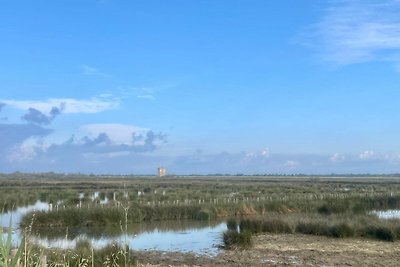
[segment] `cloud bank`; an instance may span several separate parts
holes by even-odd
[[[51,98],[44,101],[37,100],[15,100],[9,99],[1,100],[1,102],[13,108],[21,110],[26,110],[33,109],[42,113],[51,113],[54,107],[63,107],[62,112],[66,114],[70,114],[85,113],[89,114],[98,113],[108,110],[117,108],[120,103],[119,99],[112,96],[104,97],[100,96],[87,99],[61,98]]]
[[[0,124],[0,161],[1,165],[7,164],[9,160],[10,155],[12,155],[17,148],[27,140],[31,138],[39,139],[49,135],[54,131],[51,129],[44,128],[40,126],[32,124]]]

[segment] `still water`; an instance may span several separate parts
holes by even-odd
[[[47,247],[58,248],[74,248],[76,244],[79,240],[87,240],[96,248],[101,248],[112,243],[124,244],[128,243],[130,248],[136,250],[152,250],[182,252],[191,252],[197,254],[210,255],[214,255],[218,254],[222,240],[222,233],[227,229],[226,222],[222,221],[213,221],[209,222],[183,220],[181,221],[171,221],[147,222],[129,225],[128,229],[119,225],[103,227],[63,229],[59,228],[53,228],[39,229],[37,233],[32,233],[30,237],[31,242]],[[36,210],[49,210],[49,204],[38,201],[33,205],[18,208],[12,212],[1,214],[1,226],[7,228],[11,217],[13,233],[13,241],[16,246],[21,238],[21,231],[18,226],[22,216],[28,212]]]
[[[382,211],[374,210],[376,211],[372,211],[371,213],[376,215],[381,219],[400,219],[400,210],[388,210]]]
[[[192,252],[198,254],[205,254],[214,255],[218,253],[222,240],[222,232],[226,230],[226,223],[222,222],[208,222],[200,223],[196,221],[168,221],[166,222],[158,222],[134,224],[129,226],[127,235],[123,231],[120,227],[116,227],[84,229],[83,228],[71,229],[69,233],[66,233],[65,229],[54,229],[50,232],[47,230],[39,231],[39,235],[31,238],[33,242],[47,247],[70,248],[74,248],[76,244],[79,240],[89,240],[94,248],[101,248],[112,243],[125,244],[126,241],[130,248],[136,250],[154,250],[163,251]]]
[[[47,203],[39,201],[38,200],[35,204],[23,207],[19,207],[15,210],[4,213],[0,213],[0,227],[9,227],[11,221],[11,226],[15,231],[19,226],[19,224],[24,214],[25,214],[32,211],[44,211],[48,210],[49,206]]]

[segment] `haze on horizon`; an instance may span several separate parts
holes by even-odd
[[[400,105],[400,1],[391,0],[295,1],[284,0],[278,1],[182,1],[127,1],[105,0],[61,1],[17,1],[3,1],[0,5],[0,172],[57,172],[154,174],[158,166],[164,166],[169,172],[177,174],[240,173],[248,174],[271,173],[298,173],[317,174],[340,173],[400,173]]]

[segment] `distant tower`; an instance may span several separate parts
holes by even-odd
[[[162,177],[166,175],[166,169],[163,167],[159,167],[158,170],[158,177]]]

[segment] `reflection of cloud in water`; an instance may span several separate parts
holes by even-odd
[[[10,223],[10,219],[12,224],[12,228],[15,229],[19,227],[19,224],[22,218],[22,216],[29,212],[34,211],[44,211],[49,209],[49,207],[48,203],[42,202],[38,200],[35,204],[19,207],[18,206],[15,210],[0,214],[1,224],[0,226],[4,227],[8,227]]]
[[[226,223],[218,223],[210,226],[206,226],[201,228],[194,228],[185,230],[185,232],[179,232],[172,230],[159,231],[159,228],[153,228],[153,231],[147,231],[136,234],[128,234],[127,239],[130,248],[134,250],[154,250],[167,251],[190,252],[201,254],[205,254],[214,255],[218,253],[218,247],[221,243],[222,232],[226,230]],[[70,248],[74,248],[78,240],[83,239],[89,240],[94,248],[101,248],[111,243],[115,243],[124,244],[126,236],[121,233],[117,236],[105,236],[98,238],[89,237],[87,234],[81,234],[72,239],[66,239],[62,237],[54,238],[50,239],[41,237],[32,237],[31,241],[37,244],[47,247]]]
[[[383,211],[375,210],[370,213],[379,217],[377,218],[384,219],[400,219],[400,210],[389,210]]]
[[[218,251],[218,247],[222,241],[222,232],[226,230],[226,223],[219,221],[202,221],[181,220],[177,221],[169,221],[147,222],[128,225],[128,242],[131,249],[138,250],[152,250],[171,251],[192,252],[200,254],[215,255]],[[46,228],[40,229],[31,235],[30,240],[34,243],[39,244],[45,247],[64,248],[74,248],[78,240],[83,239],[89,240],[95,248],[101,248],[111,243],[116,243],[123,244],[125,239],[120,226],[95,227],[89,228],[69,228],[67,233],[66,228]],[[23,215],[34,210],[49,210],[48,203],[37,201],[35,204],[24,207],[19,207],[13,211],[5,213],[0,216],[2,227],[8,227],[11,217],[13,229],[18,229],[20,221]],[[21,241],[20,231],[13,231],[12,239],[15,246]]]
[[[156,231],[161,233],[174,231],[177,234],[189,233],[197,229],[202,229],[208,227],[215,227],[223,221],[205,221],[183,220],[179,220],[177,221],[160,221],[137,223],[128,225],[128,234],[131,235],[143,233],[151,233]],[[73,227],[68,228],[68,239],[74,239],[83,234],[84,234],[90,238],[99,239],[104,237],[109,238],[117,238],[122,234],[121,227],[118,223],[117,225],[109,225],[101,227]],[[66,232],[66,228],[52,228],[50,232],[47,227],[41,229],[37,229],[37,234],[48,239],[54,239],[65,238]]]
[[[42,202],[38,200],[35,204],[21,207],[17,207],[15,210],[0,214],[0,227],[2,227],[6,230],[10,225],[10,221],[11,223],[11,228],[13,229],[12,234],[12,242],[15,247],[19,243],[21,239],[19,231],[15,231],[20,228],[19,227],[20,222],[23,216],[24,215],[30,212],[35,211],[43,211],[48,210],[49,206],[48,203]],[[8,235],[7,231],[4,231],[4,235]]]

